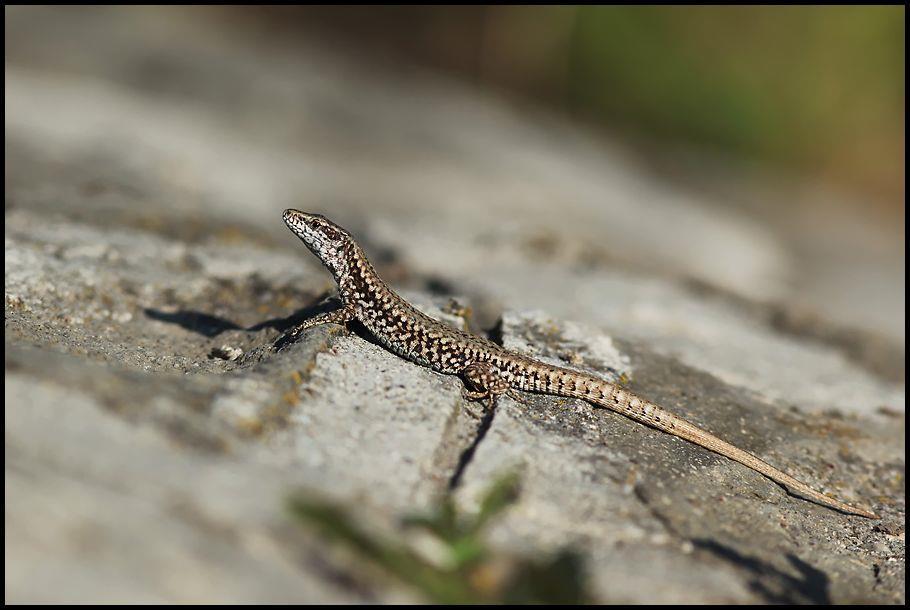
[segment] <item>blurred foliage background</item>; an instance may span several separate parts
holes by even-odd
[[[433,66],[487,87],[539,101],[635,142],[651,146],[696,146],[712,152],[778,168],[858,192],[872,211],[903,211],[904,188],[904,7],[900,6],[434,6],[362,7],[246,7],[235,15],[263,17],[270,28],[312,28],[345,45],[367,47],[372,54]]]

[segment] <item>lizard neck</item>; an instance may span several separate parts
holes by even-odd
[[[350,244],[347,249],[345,269],[333,273],[339,289],[339,295],[344,305],[356,311],[360,311],[366,308],[373,308],[381,306],[383,302],[392,299],[398,298],[379,276],[358,244]]]

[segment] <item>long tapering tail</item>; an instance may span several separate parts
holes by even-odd
[[[614,384],[576,372],[554,368],[540,371],[534,379],[522,384],[522,389],[584,399],[593,404],[605,407],[639,422],[684,439],[745,465],[787,488],[789,492],[824,506],[849,514],[875,519],[880,517],[867,509],[852,506],[827,496],[762,460],[756,456],[725,441],[652,403],[641,398]]]

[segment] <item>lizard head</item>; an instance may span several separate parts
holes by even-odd
[[[288,227],[323,263],[337,278],[347,272],[347,258],[346,253],[350,247],[356,245],[351,235],[341,227],[319,214],[312,214],[293,209],[286,209],[282,217]]]

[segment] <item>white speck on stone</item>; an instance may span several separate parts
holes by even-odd
[[[230,361],[235,361],[243,355],[243,350],[237,347],[227,345],[223,345],[219,347],[212,349],[212,356],[215,357]]]
[[[112,314],[111,319],[116,322],[121,323],[125,323],[131,321],[133,318],[133,313],[126,311],[124,312],[116,312]]]

